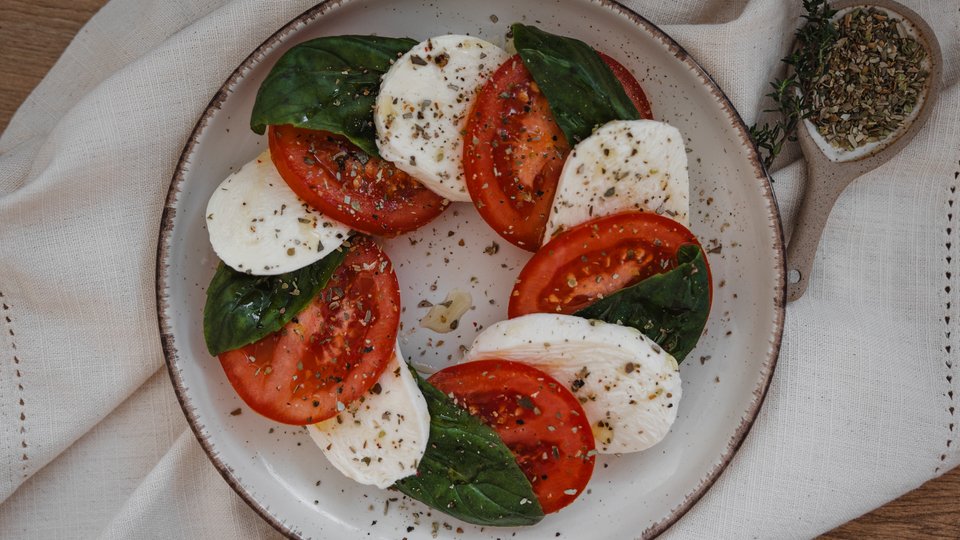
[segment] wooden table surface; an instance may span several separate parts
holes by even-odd
[[[107,0],[0,0],[0,81],[0,132],[5,128],[16,109],[54,63],[79,29]],[[824,538],[837,539],[878,538],[890,539],[911,538],[960,538],[960,467],[904,496],[827,534]]]

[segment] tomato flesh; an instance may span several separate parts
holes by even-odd
[[[478,93],[466,130],[463,161],[466,184],[479,213],[501,236],[519,247],[530,250],[536,249],[543,232],[564,160],[570,148],[561,130],[554,120],[545,96],[539,90],[517,54],[501,66]]]
[[[272,159],[283,179],[298,196],[323,214],[362,232],[385,236],[393,236],[414,230],[435,218],[448,206],[448,202],[390,163],[375,156],[370,156],[343,137],[326,132],[284,125],[269,127],[268,138]]]
[[[572,314],[601,298],[656,274],[667,272],[677,266],[677,251],[681,245],[691,243],[700,246],[695,236],[687,228],[673,220],[653,213],[628,212],[599,218],[574,227],[556,236],[536,253],[520,272],[511,295],[508,312],[510,318],[532,313],[549,313]]]
[[[540,244],[565,159],[570,150],[570,145],[555,121],[546,98],[540,91],[519,55],[515,55],[501,66],[479,91],[466,127],[463,161],[466,184],[479,213],[491,227],[507,240],[521,248],[534,252]],[[651,118],[650,107],[643,90],[627,69],[608,56],[599,54],[621,82],[643,118]]]
[[[619,80],[627,95],[638,111],[640,118],[645,119],[653,119],[651,106],[641,85],[628,69],[616,60],[602,52],[597,51],[598,54],[611,70],[615,77]]]
[[[220,354],[219,359],[229,380],[244,402],[258,413],[280,423],[302,425],[319,422],[332,417],[374,385],[394,354],[399,322],[399,284],[389,259],[371,239],[356,236],[348,253],[327,284],[308,306],[283,328],[250,345]]]
[[[452,395],[456,402],[495,430],[515,456],[518,464],[529,480],[545,514],[555,512],[568,505],[582,493],[593,472],[595,457],[595,443],[589,422],[577,398],[561,384],[547,374],[529,365],[505,360],[482,360],[448,367],[434,374],[427,380],[444,393]]]

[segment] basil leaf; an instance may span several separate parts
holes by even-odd
[[[677,258],[680,264],[669,272],[655,275],[600,300],[576,313],[577,316],[634,327],[656,342],[680,363],[694,347],[704,330],[710,308],[710,286],[705,258],[702,249],[694,244],[684,244],[678,249]]]
[[[529,482],[517,464],[514,456],[493,429],[455,404],[451,399],[417,375],[419,386],[426,400],[431,419],[430,434],[427,449],[419,465],[417,474],[398,481],[393,486],[406,495],[465,522],[486,526],[516,526],[533,525],[541,520],[544,514]]]
[[[257,341],[281,328],[306,307],[326,284],[345,256],[346,250],[338,249],[317,262],[295,271],[275,276],[257,276],[239,272],[221,262],[207,290],[203,322],[206,345],[211,355],[216,355]]]
[[[546,98],[556,121],[571,145],[589,136],[594,128],[613,120],[633,120],[641,118],[639,113],[617,78],[595,50],[584,42],[571,38],[550,34],[532,26],[516,23],[511,27],[515,46],[529,72]]]
[[[336,36],[314,39],[294,46],[279,59],[259,88],[251,118],[251,130],[262,135],[268,125],[290,124],[299,127],[326,131],[342,135],[370,155],[379,156],[375,140],[375,128],[373,122],[373,107],[379,90],[380,78],[389,69],[391,62],[418,43],[412,39],[369,36]]]

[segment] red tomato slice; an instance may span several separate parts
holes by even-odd
[[[568,505],[584,491],[594,468],[595,444],[590,425],[579,401],[568,389],[544,372],[525,364],[503,360],[484,360],[451,366],[433,374],[428,381],[495,430],[509,449],[513,452],[519,465],[529,480],[545,513],[552,513]]]
[[[698,239],[687,228],[671,219],[652,213],[629,212],[599,218],[579,225],[556,236],[536,253],[521,270],[511,295],[508,312],[510,318],[532,313],[549,313],[572,314],[601,298],[656,274],[668,271],[678,266],[676,254],[681,245],[691,243],[699,245]]]
[[[611,57],[602,52],[597,51],[598,54],[611,70],[616,78],[620,81],[627,95],[638,111],[640,118],[645,119],[653,119],[653,116],[650,104],[641,85],[627,68]]]
[[[372,240],[366,237],[355,237],[349,252],[326,286],[306,309],[280,330],[250,345],[221,354],[219,358],[229,380],[244,402],[255,411],[275,421],[287,424],[302,425],[319,422],[334,416],[348,404],[363,395],[378,379],[394,353],[399,323],[399,284],[389,259]]]
[[[570,146],[554,120],[545,96],[539,90],[519,56],[515,55],[499,68],[478,93],[466,129],[463,162],[466,184],[479,213],[491,227],[507,240],[521,248],[533,251],[540,245],[560,174]],[[628,70],[611,58],[599,53],[621,82],[643,118],[652,118],[649,104],[641,87]]]
[[[326,132],[286,126],[269,126],[268,137],[272,159],[282,177],[298,196],[322,213],[359,231],[382,236],[394,236],[414,230],[435,218],[448,206],[448,202],[387,161],[368,155],[345,138]]]

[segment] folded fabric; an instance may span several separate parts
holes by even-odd
[[[18,112],[0,141],[0,537],[272,537],[277,534],[235,495],[207,460],[183,418],[163,366],[155,315],[154,262],[161,209],[175,164],[196,119],[230,72],[264,39],[315,2],[113,0],[90,21]],[[764,407],[742,449],[712,490],[667,535],[710,538],[814,536],[880,505],[959,464],[956,410],[958,276],[958,173],[960,166],[960,15],[954,2],[905,1],[936,29],[946,63],[941,98],[927,126],[900,156],[854,183],[840,199],[827,226],[806,297],[789,306],[780,361]],[[768,80],[783,72],[779,59],[788,51],[800,12],[799,1],[737,0],[632,2],[626,3],[671,34],[711,73],[749,123],[763,107]],[[772,175],[787,229],[803,187],[804,167],[795,148],[782,155]]]

